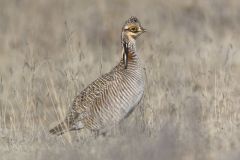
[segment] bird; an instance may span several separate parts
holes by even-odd
[[[143,33],[147,31],[142,26],[140,22],[136,16],[132,16],[126,20],[122,28],[121,37],[122,57],[117,65],[109,72],[104,74],[91,83],[75,97],[71,106],[67,114],[65,119],[59,124],[50,130],[50,134],[57,135],[61,135],[69,131],[79,130],[86,128],[92,131],[97,133],[101,132],[103,133],[109,128],[120,123],[120,121],[129,116],[129,115],[139,103],[143,97],[144,93],[145,80],[144,74],[144,70],[143,65],[136,47],[136,39]]]

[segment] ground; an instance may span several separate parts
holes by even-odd
[[[24,0],[2,1],[0,3],[0,154],[2,160],[59,159],[134,159],[190,160],[195,159],[204,160],[239,160],[240,134],[240,40],[239,36],[240,30],[240,2],[236,0],[213,0],[209,1],[193,0],[156,0],[146,1],[140,0],[86,1],[72,0],[56,1],[40,0],[36,1]],[[123,24],[131,16],[137,16],[148,31],[137,40],[137,47],[146,71],[146,85],[144,98],[140,106],[125,120],[115,127],[105,136],[96,137],[88,129],[69,133],[59,137],[49,135],[48,130],[62,120],[71,105],[73,98],[92,81],[102,74],[108,72],[121,58],[120,32]]]

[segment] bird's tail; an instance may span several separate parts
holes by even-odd
[[[57,135],[61,135],[68,131],[70,131],[72,127],[72,122],[68,119],[64,119],[66,120],[62,122],[50,130],[49,129],[50,134]]]

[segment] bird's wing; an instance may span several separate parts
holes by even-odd
[[[84,118],[84,116],[88,115],[91,111],[93,105],[95,105],[95,102],[104,95],[106,90],[113,85],[114,81],[114,73],[112,72],[105,74],[97,79],[85,88],[74,100],[72,106],[72,111],[70,112],[74,112],[80,114],[80,119]]]
[[[111,72],[100,77],[93,82],[89,85],[74,99],[71,110],[70,111],[65,118],[63,122],[56,126],[52,129],[50,131],[51,134],[55,134],[60,135],[67,131],[68,130],[73,130],[80,129],[83,127],[78,125],[79,120],[82,120],[88,116],[92,114],[93,109],[95,109],[96,103],[105,93],[108,87],[112,86],[114,79],[114,74],[115,73]]]

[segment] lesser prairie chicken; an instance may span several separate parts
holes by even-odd
[[[123,56],[119,63],[108,73],[105,74],[100,77],[87,86],[74,100],[71,108],[64,121],[49,131],[51,134],[55,134],[60,135],[67,131],[78,130],[83,128],[87,128],[93,131],[100,131],[105,129],[118,123],[130,113],[139,102],[143,96],[144,92],[144,73],[142,65],[139,56],[139,54],[136,49],[136,38],[146,31],[141,25],[140,21],[135,17],[130,17],[125,23],[122,28],[121,38],[122,50],[122,54]]]

